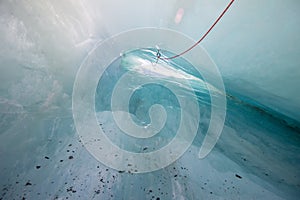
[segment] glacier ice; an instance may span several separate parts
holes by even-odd
[[[154,172],[143,174],[136,174],[111,169],[100,163],[85,149],[77,136],[72,114],[72,97],[73,85],[78,69],[90,50],[98,43],[111,36],[130,29],[147,27],[166,28],[184,33],[195,40],[203,33],[228,2],[215,0],[163,1],[119,1],[115,0],[45,1],[18,1],[13,0],[0,2],[0,142],[0,199],[100,199],[290,199],[297,199],[300,194],[300,145],[299,124],[300,120],[299,67],[300,38],[299,13],[300,3],[294,0],[240,1],[236,1],[231,9],[201,45],[205,48],[218,67],[222,75],[227,93],[227,115],[223,132],[213,151],[205,159],[199,159],[198,154],[210,117],[209,103],[200,105],[200,121],[198,132],[192,145],[182,157],[169,166]],[[110,106],[104,96],[95,96],[104,104],[94,105],[99,109],[97,115],[99,123],[113,141],[128,150],[140,152],[149,152],[151,142],[139,141],[124,143],[129,138],[120,134],[106,108]],[[149,105],[143,105],[142,91],[133,97],[129,110],[138,117],[142,116]],[[164,101],[176,122],[178,113],[176,100],[166,91],[160,96],[168,99]],[[116,80],[120,71],[108,71],[102,79]],[[170,141],[171,134],[166,137],[161,137],[154,147],[158,149]],[[164,132],[171,133],[177,128],[177,124],[167,123]],[[174,41],[182,50],[187,47],[179,41]],[[132,119],[138,123],[149,122],[147,117],[141,122],[140,118]],[[100,88],[103,92],[111,90],[108,86]],[[182,14],[181,19],[175,18],[179,10]],[[151,91],[163,89],[152,86]]]

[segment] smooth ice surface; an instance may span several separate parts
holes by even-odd
[[[161,170],[145,174],[135,174],[109,169],[94,159],[81,144],[76,132],[72,115],[72,90],[77,70],[89,51],[100,41],[120,32],[135,28],[151,27],[166,28],[179,31],[196,40],[203,34],[228,3],[228,1],[212,0],[163,1],[155,0],[140,1],[136,0],[121,1],[117,0],[41,1],[24,1],[8,0],[0,2],[0,136],[0,199],[78,199],[297,199],[300,195],[300,139],[299,135],[300,105],[299,81],[300,45],[300,1],[292,0],[236,1],[221,21],[201,45],[205,48],[219,68],[229,95],[226,123],[221,137],[213,151],[204,159],[198,160],[198,152],[204,137],[201,133],[206,131],[210,115],[205,103],[202,108],[200,128],[193,144],[185,154],[173,164]],[[104,110],[98,116],[103,129],[110,133],[114,142],[134,151],[150,151],[149,143],[122,143],[124,138],[116,137],[119,133],[110,115]],[[159,148],[170,140],[173,131],[178,125],[165,123],[170,135],[161,138],[154,148]],[[178,104],[170,94],[164,102],[174,114],[175,121]],[[138,115],[146,109],[133,102],[130,109]],[[173,41],[183,50],[188,47],[178,41]],[[141,93],[133,98],[138,103]],[[114,78],[113,72],[107,77]]]
[[[125,199],[155,198],[166,199],[231,199],[235,198],[246,199],[250,198],[261,199],[296,199],[299,195],[299,168],[300,142],[299,133],[282,124],[277,120],[261,111],[234,101],[229,101],[227,121],[224,130],[216,147],[207,158],[200,160],[198,156],[199,147],[203,137],[202,132],[209,117],[209,111],[203,108],[201,114],[202,119],[201,128],[194,143],[183,157],[171,165],[159,171],[143,174],[134,174],[110,169],[95,160],[80,143],[76,135],[71,115],[62,117],[52,116],[44,117],[31,114],[33,113],[2,114],[2,119],[8,119],[13,122],[1,135],[1,183],[3,199],[20,198],[25,197],[29,199],[52,199],[58,197],[64,199]],[[115,125],[110,112],[101,112],[99,123],[105,132],[114,136],[120,133]],[[115,137],[116,144],[120,143],[140,151],[149,151],[150,144],[143,144],[139,147],[137,142],[132,144],[119,137]],[[173,125],[165,128],[172,129]],[[157,143],[158,147],[162,143]],[[151,147],[155,146],[152,142]]]

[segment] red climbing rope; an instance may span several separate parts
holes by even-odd
[[[219,21],[227,11],[233,3],[234,1],[235,0],[231,0],[231,1],[225,9],[213,24],[203,36],[192,46],[186,50],[182,52],[181,53],[171,57],[161,57],[160,53],[158,51],[157,57],[158,59],[167,60],[173,59],[178,57],[186,53],[191,50],[201,42],[209,33]]]

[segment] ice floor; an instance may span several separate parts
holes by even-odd
[[[1,199],[8,199],[68,199],[298,199],[300,185],[299,181],[300,169],[300,137],[298,132],[263,112],[229,99],[228,112],[224,130],[214,150],[203,160],[198,159],[199,145],[196,140],[183,157],[171,165],[161,170],[145,174],[135,174],[113,170],[108,168],[95,160],[80,143],[75,132],[71,113],[67,113],[63,116],[43,116],[31,113],[1,114],[1,120],[10,122],[2,125],[1,142]],[[109,131],[115,131],[112,122],[103,121],[103,128]],[[18,109],[15,105],[10,109]]]

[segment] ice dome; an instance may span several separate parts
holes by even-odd
[[[150,0],[143,1],[133,0],[90,0],[66,1],[2,0],[0,4],[0,84],[0,199],[225,199],[298,199],[300,195],[300,68],[300,1],[291,0],[243,1],[234,1],[230,8],[202,42],[190,51],[174,59],[160,59],[174,56],[188,49],[207,31],[228,5],[231,0]]]

